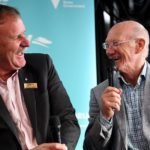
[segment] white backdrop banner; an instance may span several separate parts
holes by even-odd
[[[76,115],[79,121],[81,129],[81,134],[76,150],[82,150],[85,130],[87,126],[88,122],[89,101],[90,97],[90,89],[96,85],[96,72],[95,39],[94,11],[94,0],[30,0],[0,0],[0,3],[16,7],[20,11],[27,30],[26,35],[30,41],[31,45],[26,52],[31,53],[37,53],[37,52],[49,54],[52,58],[56,68],[63,83],[69,95],[73,105],[76,110]]]

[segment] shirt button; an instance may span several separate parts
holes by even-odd
[[[140,129],[141,128],[139,124],[137,127],[137,129]]]

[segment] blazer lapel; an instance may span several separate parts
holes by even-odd
[[[144,92],[145,90],[144,97],[144,101],[142,103],[142,115],[143,127],[143,131],[145,136],[148,140],[149,144],[150,142],[150,135],[149,137],[150,129],[150,112],[149,114],[150,110],[150,67],[148,64],[148,67],[146,75],[145,87]]]
[[[126,149],[127,147],[127,133],[126,135],[127,131],[127,125],[125,124],[127,124],[126,120],[125,111],[124,103],[122,100],[122,104],[120,110],[120,111],[115,113],[116,120],[118,125],[119,131],[124,142],[124,145]],[[123,101],[123,98],[122,99]]]
[[[123,95],[121,98],[121,104],[120,111],[115,113],[116,120],[118,124],[119,131],[121,135],[124,142],[125,148],[126,150],[127,148],[127,127],[126,123],[127,125],[126,119],[124,102]],[[121,88],[119,81],[118,83],[117,75],[115,79],[114,78],[115,86],[115,87],[120,88]]]
[[[36,135],[37,132],[36,131],[37,128],[36,123],[36,106],[35,91],[37,87],[35,87],[34,88],[33,83],[35,83],[35,81],[33,79],[32,73],[31,75],[29,71],[27,71],[25,72],[22,68],[19,72],[19,77],[21,90],[23,94],[24,99],[28,112],[29,117],[31,122],[34,133]]]
[[[18,141],[20,141],[18,137],[17,129],[8,111],[1,96],[0,97],[0,116],[6,123],[9,127],[12,132],[13,132],[16,137]]]

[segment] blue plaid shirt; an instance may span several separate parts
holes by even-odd
[[[131,150],[150,150],[149,147],[148,142],[144,136],[143,132],[142,119],[141,109],[142,107],[142,102],[144,98],[144,94],[145,78],[147,63],[145,63],[144,67],[138,79],[136,86],[133,86],[125,81],[121,75],[122,85],[124,102],[127,116],[128,126],[127,124],[128,130],[128,149]]]
[[[120,83],[121,83],[123,91],[123,96],[126,113],[127,118],[128,138],[128,150],[150,150],[149,145],[147,140],[144,136],[143,132],[142,119],[142,113],[141,115],[142,109],[141,111],[142,106],[142,102],[144,98],[144,94],[145,78],[147,66],[147,62],[146,62],[140,75],[137,82],[136,86],[133,86],[125,81],[123,77],[119,74]],[[104,129],[110,130],[111,127],[112,129],[113,120],[110,121],[106,120],[100,113],[100,123]]]

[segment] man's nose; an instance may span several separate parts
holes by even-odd
[[[23,47],[29,47],[30,45],[30,44],[29,40],[25,37],[22,42],[21,45]]]
[[[106,49],[106,54],[109,55],[111,55],[115,53],[116,52],[113,46],[112,45],[108,45],[110,46]]]

